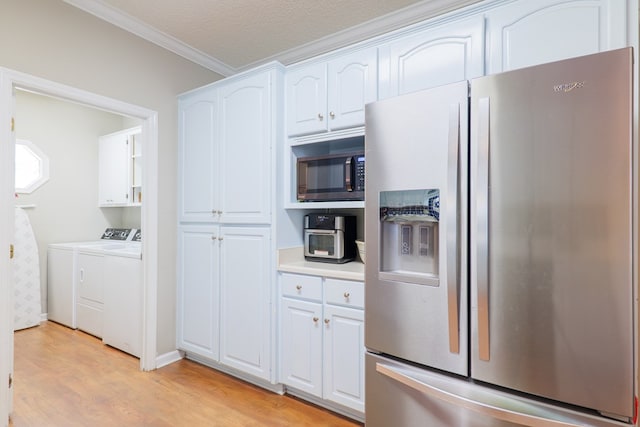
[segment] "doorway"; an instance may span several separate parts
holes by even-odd
[[[145,191],[145,200],[141,208],[141,228],[146,231],[142,242],[143,260],[143,341],[140,368],[144,370],[152,370],[156,368],[157,292],[157,253],[158,193],[157,182],[158,172],[157,113],[151,110],[11,70],[0,68],[0,141],[6,142],[0,145],[0,200],[4,200],[0,205],[0,248],[10,248],[10,257],[0,256],[0,373],[3,378],[9,377],[9,381],[0,381],[0,425],[7,425],[12,403],[13,327],[13,292],[11,256],[14,231],[14,175],[15,143],[16,135],[14,121],[16,109],[15,96],[16,90],[32,92],[139,120],[145,145],[145,154],[142,159],[142,181]]]

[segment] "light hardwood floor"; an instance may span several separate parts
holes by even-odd
[[[14,407],[10,427],[44,427],[159,426],[243,426],[321,426],[350,427],[362,425],[318,407],[288,396],[277,395],[188,360],[183,360],[152,372],[139,372],[137,359],[105,345],[98,339],[79,331],[75,331],[52,322],[44,322],[40,326],[15,332]]]

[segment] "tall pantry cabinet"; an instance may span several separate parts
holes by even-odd
[[[178,281],[177,298],[177,347],[195,360],[258,382],[275,383],[275,274],[274,270],[275,228],[276,143],[282,132],[276,116],[282,97],[283,70],[281,65],[273,63],[187,93],[179,97]]]

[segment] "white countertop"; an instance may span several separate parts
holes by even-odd
[[[357,259],[348,263],[338,264],[305,261],[303,247],[283,248],[277,251],[278,261],[278,271],[312,275],[339,279],[364,281],[364,264]]]

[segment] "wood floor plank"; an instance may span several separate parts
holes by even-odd
[[[363,425],[290,396],[280,396],[191,361],[183,360],[151,372],[140,372],[138,359],[103,344],[99,339],[51,322],[44,322],[41,326],[15,332],[14,407],[10,427],[63,427],[142,426],[165,427],[188,426],[237,427],[264,426],[314,426],[351,427]]]

